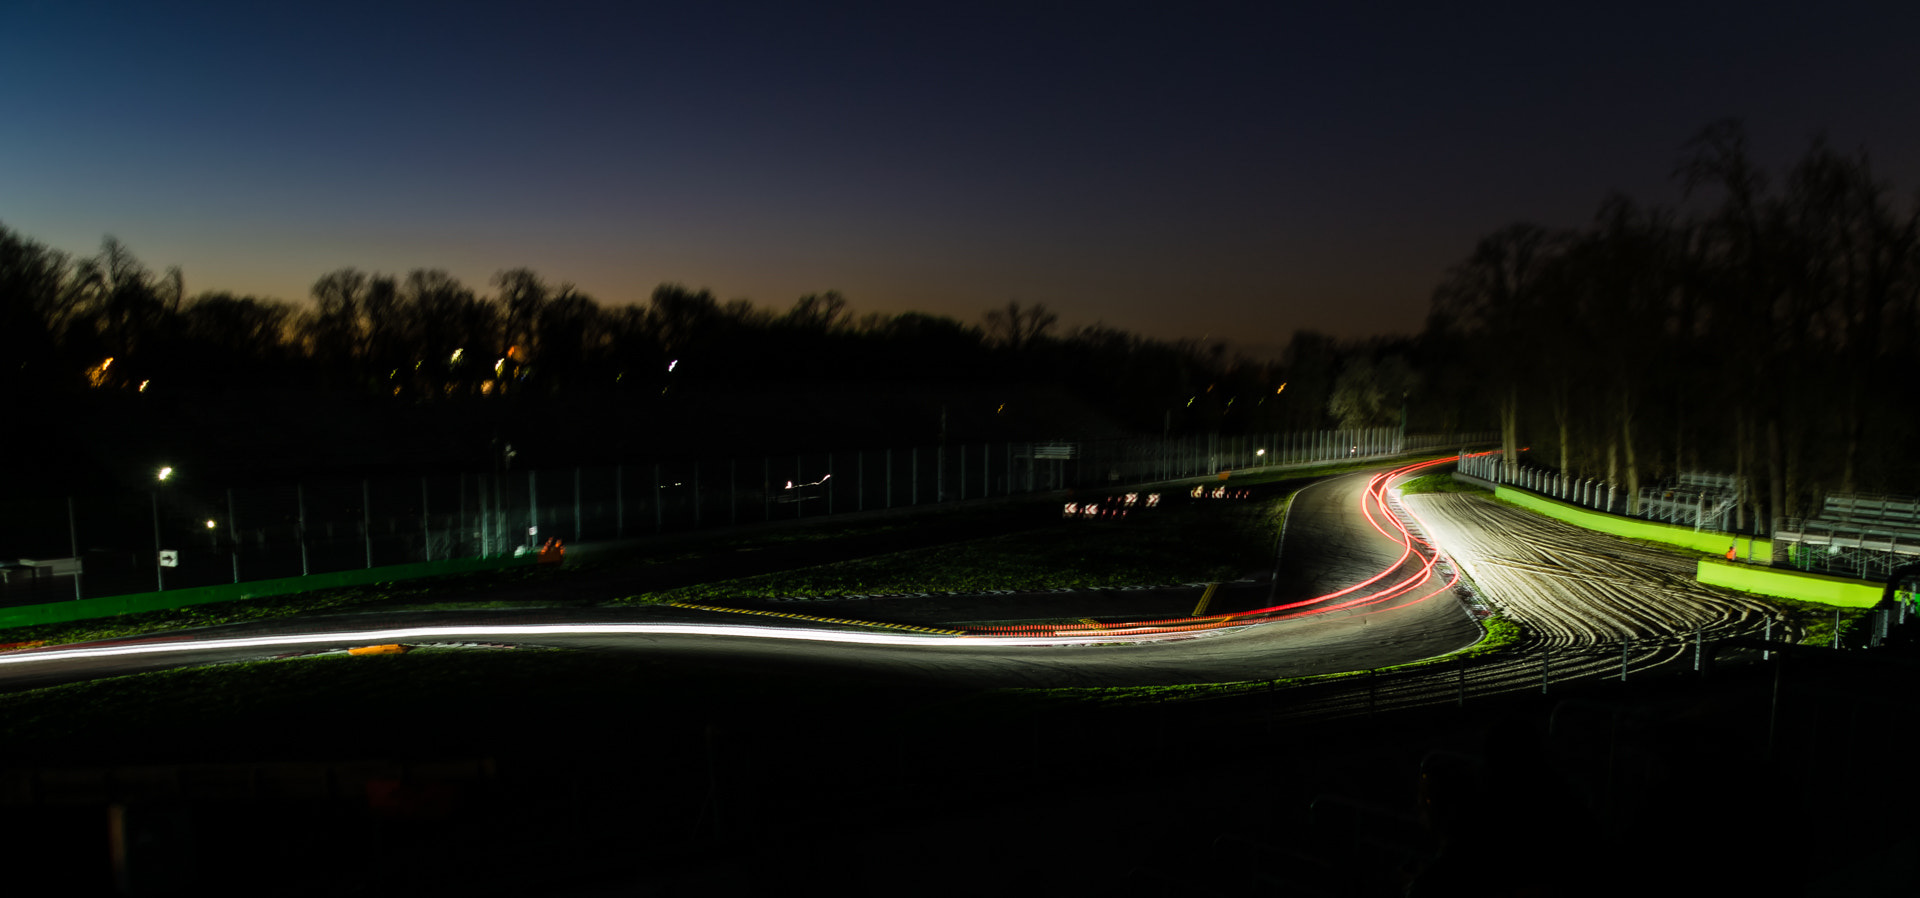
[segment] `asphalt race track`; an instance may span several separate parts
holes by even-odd
[[[1108,686],[1216,682],[1304,676],[1391,666],[1456,651],[1478,641],[1481,631],[1433,564],[1431,549],[1399,532],[1388,509],[1384,469],[1317,481],[1297,494],[1274,568],[1219,587],[1204,618],[1163,618],[1129,626],[1114,623],[1034,632],[972,632],[959,636],[886,628],[808,625],[805,621],[676,607],[566,610],[358,614],[239,625],[0,654],[0,681],[11,689],[183,666],[257,659],[382,642],[436,643],[505,642],[692,658],[769,671],[801,669],[968,687]],[[1191,609],[1203,591],[1198,585],[1043,597],[1057,604],[1068,597],[1095,616],[1120,604]],[[856,600],[820,601],[789,609],[812,616],[926,625],[940,623],[915,614],[911,598],[882,603]],[[943,608],[965,607],[967,596],[943,597]]]

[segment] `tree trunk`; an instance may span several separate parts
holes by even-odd
[[[1571,476],[1569,438],[1570,430],[1571,405],[1568,386],[1563,382],[1555,385],[1553,399],[1553,412],[1558,434],[1558,471],[1562,477]]]
[[[1640,511],[1639,485],[1640,481],[1633,441],[1633,411],[1631,397],[1627,390],[1620,393],[1620,436],[1624,454],[1629,505],[1629,514],[1638,515]]]
[[[1675,477],[1685,470],[1682,459],[1682,454],[1684,446],[1684,429],[1686,418],[1684,392],[1676,398],[1676,411],[1674,431],[1674,451],[1673,465]]]
[[[1747,457],[1746,450],[1746,424],[1744,415],[1736,407],[1734,416],[1735,481],[1735,487],[1737,495],[1734,511],[1735,517],[1734,526],[1735,532],[1744,530],[1746,525],[1747,501],[1751,493],[1746,486]]]
[[[1606,450],[1606,467],[1607,471],[1606,482],[1609,487],[1617,486],[1619,474],[1618,452],[1620,443],[1619,436],[1616,434],[1607,441]],[[1610,502],[1606,509],[1610,514],[1614,511]]]
[[[1841,492],[1849,494],[1856,493],[1856,464],[1862,427],[1859,410],[1859,388],[1848,392],[1845,402],[1843,415],[1844,451],[1841,481]]]
[[[1769,535],[1779,530],[1783,523],[1784,497],[1786,490],[1784,465],[1777,421],[1770,415],[1766,423],[1767,461],[1769,481],[1768,506],[1771,516]],[[1782,545],[1775,541],[1775,563],[1781,562]]]
[[[1519,465],[1518,453],[1517,422],[1519,401],[1517,384],[1510,384],[1500,406],[1503,453],[1503,466],[1507,474],[1506,480],[1510,482],[1516,477]]]

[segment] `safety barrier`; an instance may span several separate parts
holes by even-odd
[[[1844,607],[1874,607],[1881,599],[1886,588],[1882,584],[1786,569],[1702,559],[1698,565],[1697,580],[1702,583],[1758,594]]]

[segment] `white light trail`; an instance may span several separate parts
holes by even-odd
[[[925,635],[818,630],[793,627],[781,627],[641,623],[632,624],[556,624],[477,627],[457,626],[421,627],[358,631],[335,631],[273,636],[66,648],[37,649],[0,654],[0,666],[70,660],[242,649],[321,645],[357,645],[415,641],[437,641],[457,638],[478,640],[517,637],[609,635],[680,635],[729,637],[886,646],[1030,646],[1167,640],[1171,635],[1190,636],[1199,634],[1165,634],[1010,637]]]

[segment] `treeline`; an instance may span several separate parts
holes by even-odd
[[[1432,389],[1466,412],[1499,419],[1509,459],[1530,442],[1534,463],[1637,488],[1690,469],[1737,474],[1750,486],[1744,521],[1817,513],[1820,497],[1833,492],[1920,492],[1920,409],[1914,375],[1920,356],[1920,205],[1875,176],[1866,152],[1843,153],[1817,139],[1775,186],[1750,157],[1741,125],[1723,121],[1685,144],[1675,172],[1689,200],[1684,208],[1642,205],[1625,196],[1608,196],[1587,228],[1563,230],[1518,223],[1485,237],[1436,290],[1423,343]]]
[[[1920,416],[1912,385],[1920,348],[1920,206],[1875,176],[1867,156],[1815,142],[1775,186],[1750,157],[1739,125],[1721,122],[1685,144],[1675,171],[1688,200],[1676,209],[1610,195],[1584,229],[1514,224],[1485,237],[1435,290],[1423,333],[1350,342],[1299,331],[1279,360],[1233,356],[1222,343],[1154,340],[1098,324],[1064,329],[1046,306],[1009,303],[968,322],[930,314],[857,314],[846,297],[828,290],[775,309],[666,283],[643,302],[607,304],[523,268],[500,271],[483,292],[435,269],[392,275],[344,269],[320,276],[307,303],[188,291],[178,268],[156,274],[112,238],[94,256],[73,258],[0,226],[0,384],[17,421],[83,420],[93,427],[20,429],[0,447],[17,454],[28,441],[46,458],[151,457],[217,441],[231,449],[221,465],[482,467],[509,441],[535,465],[959,442],[1215,432],[1230,434],[1399,425],[1426,432],[1501,428],[1508,459],[1529,446],[1533,463],[1638,489],[1691,469],[1738,474],[1751,487],[1742,522],[1808,514],[1828,492],[1920,492]]]
[[[13,401],[91,420],[71,449],[97,456],[153,431],[172,440],[125,451],[148,456],[214,440],[246,444],[252,431],[282,434],[222,461],[229,467],[295,454],[301,467],[351,455],[373,465],[479,464],[505,440],[551,464],[716,451],[789,451],[950,441],[1072,439],[1147,433],[1253,432],[1398,424],[1403,393],[1351,388],[1346,405],[1332,405],[1338,372],[1354,348],[1315,334],[1297,334],[1287,363],[1232,356],[1222,343],[1153,340],[1099,324],[1065,329],[1045,305],[1012,303],[986,311],[975,324],[923,313],[859,315],[838,292],[809,293],[782,310],[664,283],[643,303],[607,304],[523,268],[500,271],[484,293],[437,269],[394,275],[343,269],[322,275],[304,304],[213,291],[190,296],[179,268],[157,273],[112,237],[92,256],[74,258],[0,226],[0,313],[9,361],[0,377]]]

